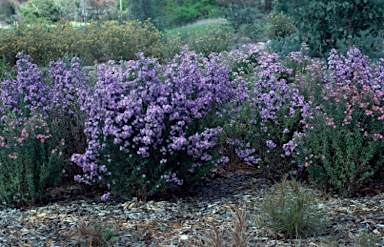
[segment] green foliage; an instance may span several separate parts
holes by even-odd
[[[0,1],[0,20],[6,22],[4,23],[10,24],[14,21],[17,9],[17,3],[13,0],[4,0]]]
[[[282,12],[281,12],[276,15],[272,15],[270,19],[270,22],[267,28],[267,32],[269,37],[272,39],[277,39],[279,40],[289,36],[296,32],[296,29],[291,18]]]
[[[120,239],[119,238],[119,237],[114,235],[113,230],[109,228],[104,228],[104,226],[99,222],[91,222],[93,223],[84,224],[80,224],[78,231],[79,235],[87,239],[88,243],[88,246],[102,246],[112,244]]]
[[[232,41],[233,39],[233,31],[227,24],[223,23],[217,24],[203,24],[187,26],[182,28],[178,28],[174,30],[170,30],[163,38],[162,53],[162,60],[168,60],[173,59],[174,55],[178,54],[184,45],[188,45],[189,49],[207,56],[212,52],[216,52],[229,51],[233,45]]]
[[[323,74],[315,71],[321,67],[317,64],[307,76],[298,79],[304,83],[300,86],[308,100],[313,102],[312,111],[306,118],[305,134],[296,138],[298,144],[297,153],[298,166],[309,173],[310,180],[320,188],[324,190],[339,193],[343,196],[348,196],[352,195],[371,179],[384,165],[383,153],[384,143],[380,138],[384,130],[380,112],[383,108],[383,95],[377,94],[369,86],[363,85],[362,80],[355,79],[348,85],[341,85],[333,82],[327,85],[322,84]],[[361,72],[355,71],[356,78],[361,77]]]
[[[241,3],[236,3],[230,4],[226,7],[225,12],[225,16],[235,29],[239,28],[241,25],[248,24],[248,25],[252,24],[255,20],[260,18],[260,17],[264,15],[256,8],[249,4],[249,3],[241,1]]]
[[[241,34],[243,34],[250,38],[253,41],[267,41],[267,27],[268,23],[267,18],[266,16],[261,16],[261,17],[257,19],[252,23],[249,25],[241,25],[238,31]]]
[[[0,151],[0,200],[10,206],[20,206],[29,205],[40,201],[45,195],[46,189],[57,185],[61,182],[64,166],[62,154],[63,144],[59,136],[54,134],[57,126],[53,124],[49,126],[38,114],[31,114],[30,118],[23,122],[21,122],[18,116],[11,111],[3,115],[2,129],[0,133],[1,144]]]
[[[79,20],[83,17],[82,16],[80,5],[80,1],[78,0],[54,0],[54,1],[58,8],[59,12],[59,16],[61,20],[70,21],[74,21]]]
[[[285,13],[289,13],[290,9],[289,10],[289,6],[288,4],[290,0],[274,0],[273,3],[273,12],[276,13],[284,12]]]
[[[134,60],[137,58],[136,54],[143,51],[146,56],[159,57],[161,53],[161,41],[162,33],[156,29],[154,25],[147,21],[148,22],[131,21],[121,25],[116,21],[108,21],[106,22],[92,23],[84,29],[78,31],[73,42],[73,48],[68,50],[68,52],[78,55],[86,64],[92,64],[95,62],[105,62],[109,60]]]
[[[260,4],[257,4],[250,1],[235,1],[224,4],[224,12],[225,18],[229,21],[236,32],[239,38],[247,37],[254,41],[264,41],[267,36],[266,29],[267,25],[267,21],[266,14],[260,11]]]
[[[12,68],[9,64],[2,60],[0,60],[0,81],[2,81],[6,78],[7,78],[6,74],[8,73],[8,74],[12,72]]]
[[[271,52],[277,53],[279,56],[284,57],[291,53],[292,52],[296,52],[300,50],[301,45],[296,36],[295,35],[291,35],[283,38],[277,39],[272,40],[266,44],[267,49]]]
[[[322,213],[316,206],[314,202],[314,195],[301,186],[299,183],[294,180],[288,180],[286,175],[281,182],[268,189],[263,197],[263,201],[259,216],[258,223],[269,226],[277,233],[283,233],[288,238],[301,238],[306,237],[315,233],[319,233],[324,225],[324,221],[322,218]]]
[[[373,233],[370,233],[364,232],[359,235],[358,235],[354,241],[353,247],[367,247],[376,246],[380,246],[381,242],[381,238]]]
[[[195,20],[210,18],[216,18],[219,14],[219,10],[216,4],[216,0],[200,0],[196,1],[190,0],[181,0],[183,1],[175,0],[165,0],[161,9],[164,16],[164,22],[168,28],[173,27],[178,27],[197,21]]]
[[[300,41],[308,44],[313,55],[323,55],[330,51],[331,48],[342,47],[347,47],[350,49],[355,46],[365,52],[371,49],[376,49],[381,52],[382,45],[377,47],[375,43],[375,37],[382,37],[384,28],[383,15],[384,17],[384,2],[380,0],[338,0],[334,1],[322,0],[295,0],[287,3],[290,9],[296,10],[288,12],[294,20],[300,34]],[[360,46],[356,40],[364,38],[364,45]]]
[[[8,31],[0,30],[0,58],[11,64],[15,64],[15,57],[18,52],[22,52],[31,56],[37,65],[47,66],[50,61],[59,59],[70,54],[80,57],[85,65],[94,65],[95,62],[104,62],[110,60],[129,60],[137,58],[136,53],[143,52],[149,56],[155,56],[159,57],[161,53],[161,43],[162,33],[155,28],[151,23],[147,22],[132,21],[121,25],[116,21],[110,21],[108,22],[98,22],[92,23],[85,28],[76,29],[67,23],[48,28],[44,25],[39,24],[31,26],[20,26]]]
[[[163,29],[165,24],[164,25],[163,14],[159,6],[163,6],[163,3],[161,3],[161,0],[130,0],[128,3],[129,20],[138,20],[142,22],[149,20],[159,29]]]
[[[224,51],[229,51],[232,45],[233,33],[231,29],[226,25],[222,25],[216,26],[211,24],[206,27],[204,33],[197,32],[190,32],[187,34],[181,36],[181,44],[188,44],[189,48],[197,53],[201,53],[205,56],[207,56],[212,52],[216,52],[218,53]]]
[[[57,21],[59,16],[59,9],[58,7],[53,0],[31,0],[22,5],[21,6],[21,12],[23,16],[25,21],[28,23],[51,23]]]

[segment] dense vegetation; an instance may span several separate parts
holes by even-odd
[[[81,6],[76,2],[52,0],[31,0],[21,4],[17,0],[2,1],[1,15],[21,19],[33,25],[20,25],[0,32],[0,106],[2,113],[0,124],[0,200],[8,204],[23,205],[37,202],[43,198],[46,190],[74,177],[76,181],[101,187],[105,190],[104,200],[112,193],[125,197],[136,195],[144,199],[161,191],[190,184],[201,177],[214,166],[235,160],[257,167],[267,178],[288,174],[305,178],[325,190],[348,196],[370,181],[383,167],[384,130],[383,125],[384,68],[383,51],[383,3],[379,1],[294,1],[187,1],[162,1],[162,8],[154,8],[161,0],[123,1],[122,13],[113,1],[87,1],[95,16],[88,15],[88,20],[100,19],[78,29],[59,19],[76,20],[82,16],[70,14],[72,7],[78,11]],[[224,16],[223,21],[186,31],[170,28],[202,18]],[[239,45],[240,38],[254,41],[272,39],[267,46]],[[97,71],[90,72],[83,67],[97,63]],[[299,2],[302,12],[293,11]],[[358,6],[367,16],[355,11]],[[29,9],[32,3],[38,11]]]
[[[59,184],[65,176],[75,176],[76,181],[105,187],[104,200],[112,193],[128,197],[134,195],[145,198],[171,187],[188,185],[205,174],[213,166],[236,159],[258,168],[268,177],[306,174],[311,182],[328,191],[351,195],[382,169],[384,140],[383,118],[383,81],[384,61],[373,62],[355,47],[344,56],[332,50],[327,63],[307,57],[308,47],[304,45],[301,51],[292,53],[285,59],[254,45],[245,45],[238,49],[227,52],[209,54],[209,58],[184,48],[171,61],[161,64],[155,59],[139,54],[138,59],[116,63],[112,62],[98,66],[97,76],[87,77],[79,59],[74,58],[68,64],[61,60],[51,63],[45,73],[32,63],[30,57],[20,54],[14,71],[1,82],[1,105],[2,113],[0,135],[1,144],[0,191],[1,200],[13,204],[35,203],[44,196],[45,189]]]

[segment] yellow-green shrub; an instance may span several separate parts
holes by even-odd
[[[149,22],[144,22],[134,21],[128,22],[123,25],[119,25],[118,21],[108,21],[103,23],[93,23],[85,29],[79,31],[83,37],[75,42],[72,53],[78,54],[82,53],[84,57],[82,59],[88,63],[94,62],[91,59],[95,60],[99,62],[104,62],[110,60],[126,60],[137,59],[136,54],[143,51],[146,56],[157,57],[161,54],[161,41],[162,33],[158,30]]]
[[[36,64],[43,65],[47,65],[50,61],[59,59],[69,54],[78,56],[83,60],[85,64],[93,65],[94,62],[104,62],[110,60],[125,60],[136,59],[137,52],[144,52],[146,56],[160,56],[161,50],[161,40],[162,34],[149,22],[143,22],[136,21],[128,22],[122,25],[115,21],[110,21],[106,22],[96,22],[79,29],[74,28],[64,23],[54,27],[48,27],[40,24],[28,27],[27,26],[17,27],[11,30],[5,31],[0,31],[0,59],[3,59],[13,64],[15,63],[15,57],[18,52],[22,52],[31,56]]]
[[[272,16],[271,15],[270,23],[267,28],[267,32],[269,37],[272,39],[279,39],[284,38],[296,32],[296,28],[293,23],[293,20],[283,12],[280,12],[279,14]]]

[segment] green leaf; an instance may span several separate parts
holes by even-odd
[[[113,238],[112,236],[109,240],[110,243],[111,241],[111,243],[115,242],[119,240],[119,237],[115,236]]]

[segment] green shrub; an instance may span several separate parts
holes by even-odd
[[[38,114],[32,113],[30,117],[20,121],[20,117],[14,114],[10,113],[3,116],[2,129],[0,133],[0,200],[10,206],[20,206],[29,205],[40,201],[45,195],[46,189],[58,185],[61,180],[64,167],[62,152],[64,144],[58,135],[54,135],[56,126],[52,125],[48,126],[46,121]]]
[[[167,0],[162,2],[162,10],[164,17],[166,23],[168,27],[178,27],[194,22],[198,20],[209,18],[214,18],[218,17],[220,11],[216,4],[216,0],[181,0],[183,1],[175,0]]]
[[[231,24],[235,29],[238,29],[241,25],[254,23],[255,19],[258,19],[262,14],[258,9],[252,6],[248,3],[244,1],[245,2],[239,3],[235,3],[227,5],[225,9],[225,17]]]
[[[73,48],[68,51],[78,56],[87,64],[91,66],[95,62],[105,62],[109,60],[133,60],[137,58],[136,54],[139,52],[143,52],[149,56],[159,56],[160,52],[161,33],[149,22],[142,23],[138,21],[134,21],[128,22],[123,25],[119,25],[117,21],[109,21],[102,23],[92,23],[84,29],[77,31],[79,32],[79,36],[73,44]]]
[[[267,27],[267,32],[270,39],[277,39],[279,40],[289,36],[296,32],[296,28],[293,23],[293,22],[290,17],[285,14],[284,12],[280,12],[279,14],[271,16],[269,25]]]
[[[323,80],[307,77],[308,80],[317,81],[307,90],[320,94],[309,99],[312,103],[312,109],[305,118],[304,134],[296,140],[298,144],[297,155],[300,167],[309,173],[310,178],[316,185],[325,190],[339,193],[344,196],[352,195],[365,184],[382,168],[384,163],[383,152],[384,145],[383,140],[384,131],[382,114],[383,110],[384,94],[377,90],[380,86],[377,81],[380,76],[380,65],[370,65],[357,49],[350,50],[347,57],[339,57],[334,50],[329,60],[330,74],[324,78],[324,74],[316,75]],[[370,66],[374,66],[378,70],[372,70]],[[326,84],[320,83],[329,80]]]
[[[362,47],[356,46],[361,38],[365,39],[365,42],[371,46],[369,49],[375,49],[376,44],[370,38],[374,39],[378,38],[382,40],[384,27],[384,23],[382,19],[384,11],[384,2],[380,0],[348,1],[343,0],[325,1],[294,0],[288,1],[281,1],[288,9],[288,14],[292,17],[299,32],[300,38],[300,42],[304,42],[308,44],[312,54],[323,57],[327,56],[331,49],[346,47],[350,49],[355,46],[361,49]],[[382,45],[382,41],[380,41],[380,46]]]
[[[226,25],[216,26],[212,24],[207,26],[204,33],[196,32],[191,32],[184,36],[181,36],[181,42],[184,44],[188,44],[189,48],[197,53],[201,53],[207,57],[211,52],[216,52],[218,53],[223,51],[227,51],[231,48],[232,44],[231,40],[233,38],[232,34],[232,30]]]
[[[267,41],[268,37],[267,32],[267,18],[265,17],[259,17],[261,18],[255,20],[252,24],[240,26],[239,32],[242,34],[246,35],[248,37],[253,41]]]
[[[147,22],[132,21],[121,25],[115,21],[109,21],[105,22],[95,22],[81,28],[76,29],[65,23],[49,28],[44,25],[39,24],[31,26],[20,26],[8,31],[0,31],[0,57],[11,64],[15,64],[16,60],[16,54],[19,52],[30,55],[38,65],[47,66],[50,61],[59,59],[70,54],[80,57],[86,65],[94,65],[95,62],[104,62],[110,60],[127,60],[136,59],[137,52],[143,52],[149,56],[160,56],[161,52],[161,40],[162,34],[151,23]]]
[[[283,57],[287,56],[289,53],[299,51],[301,46],[301,45],[296,36],[295,35],[291,35],[280,39],[276,39],[272,40],[266,44],[267,49],[271,52],[274,52]]]
[[[8,74],[12,72],[12,68],[8,63],[3,60],[0,60],[0,81],[3,81],[6,77],[7,72]]]
[[[28,23],[43,23],[41,22],[49,23],[56,22],[59,18],[60,12],[59,8],[53,0],[32,0],[22,4],[20,7],[21,12],[25,21]]]

